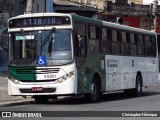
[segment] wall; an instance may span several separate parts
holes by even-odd
[[[105,8],[106,5],[107,7],[107,1],[112,1],[114,3],[117,1],[115,0],[69,0],[71,1],[83,4],[90,5],[94,7],[96,7],[101,10],[104,10]],[[132,4],[130,3],[132,2],[136,4],[143,4],[143,0],[128,0],[128,4]]]
[[[139,28],[140,26],[140,21],[139,23],[140,19],[139,17],[135,17],[129,16],[131,17],[122,17],[123,21],[123,24],[129,26]]]
[[[143,0],[130,0],[130,1],[135,3],[136,4],[143,4]],[[149,1],[150,0],[148,0],[148,1]]]
[[[151,30],[151,23],[150,19],[146,16],[129,16],[127,17],[122,17],[123,21],[123,24],[129,26],[143,29],[147,30]],[[160,32],[160,28],[159,26],[159,30]],[[158,30],[158,27],[157,28]]]
[[[11,17],[13,14],[13,6],[14,8],[13,0],[0,0],[0,34],[1,32],[4,28],[7,28],[7,22],[10,16]]]
[[[160,33],[160,18],[157,18],[157,19],[156,32],[159,33]]]
[[[45,0],[35,0],[35,2],[33,2],[34,6],[33,4],[34,10],[33,12],[37,13],[35,12],[40,13],[41,12],[45,12]]]
[[[36,13],[45,12],[45,0],[26,0],[26,8],[25,13]]]

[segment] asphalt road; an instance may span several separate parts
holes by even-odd
[[[159,120],[160,118],[160,117],[155,117],[151,117],[151,115],[155,115],[156,116],[156,114],[160,116],[160,85],[144,89],[142,90],[144,91],[142,96],[140,97],[134,97],[125,95],[123,92],[107,94],[103,95],[101,101],[97,103],[91,103],[82,97],[71,98],[63,99],[56,101],[50,101],[46,104],[37,104],[33,102],[29,103],[11,105],[3,106],[0,107],[0,111],[3,112],[7,111],[12,112],[12,119],[18,120],[22,119],[22,117],[18,117],[17,116],[18,114],[21,116],[22,114],[19,114],[23,112],[23,119],[28,119],[32,120],[33,115],[27,112],[36,113],[34,114],[38,116],[36,117],[41,117],[47,119],[58,120],[64,119],[73,120],[77,119],[79,120],[83,119],[84,120],[91,120],[89,119],[95,120],[99,119],[108,120],[114,120],[118,119],[123,120],[129,119],[130,120],[136,119],[137,120]],[[146,113],[146,110],[149,115],[149,117],[144,116],[135,118],[133,116],[145,113]],[[26,118],[26,116],[30,116],[32,118]],[[132,116],[128,116],[126,115],[132,115]],[[41,119],[42,118],[37,118],[37,119]],[[2,119],[6,119],[8,118],[4,118]]]

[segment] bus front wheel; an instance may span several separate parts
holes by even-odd
[[[100,90],[100,86],[97,85],[99,85],[97,81],[93,80],[91,86],[90,99],[92,102],[98,102],[96,101],[100,100],[101,93]]]

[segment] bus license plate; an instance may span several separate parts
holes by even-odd
[[[41,87],[32,87],[31,90],[32,88],[32,92],[38,92],[43,91],[43,88]]]

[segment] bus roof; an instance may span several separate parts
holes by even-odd
[[[75,20],[79,20],[83,22],[91,23],[92,24],[103,25],[103,24],[102,20],[99,20],[95,19],[82,16],[80,16],[74,13],[71,13],[71,15],[74,21]]]
[[[76,20],[79,20],[83,22],[91,23],[92,24],[93,23],[94,25],[94,23],[98,25],[102,25],[113,28],[118,29],[123,29],[124,31],[128,31],[137,32],[144,33],[145,35],[145,33],[149,34],[156,35],[156,33],[152,31],[142,29],[128,26],[119,24],[117,23],[113,23],[105,21],[99,20],[98,20],[91,18],[80,16],[76,14],[72,13],[74,14],[71,14],[72,18]]]
[[[66,15],[67,16],[71,16],[69,14],[57,13],[33,13],[31,14],[25,14],[16,16],[9,19],[9,20],[12,19],[24,18],[29,17],[34,17],[47,16],[52,16],[53,15],[58,16],[62,16]]]
[[[61,13],[34,13],[30,14],[25,14],[10,18],[9,20],[13,19],[24,18],[29,17],[33,17],[48,16],[53,16],[51,15],[60,16],[72,16],[73,20],[79,20],[83,22],[86,22],[91,24],[95,24],[100,26],[104,25],[105,26],[111,27],[117,29],[122,29],[127,31],[138,32],[145,33],[149,34],[156,35],[156,33],[152,31],[142,29],[133,27],[125,26],[126,25],[121,25],[117,23],[113,23],[105,21],[95,19],[82,16],[80,16],[74,13],[67,14]]]
[[[143,34],[143,33],[146,34],[144,33],[156,35],[156,33],[152,31],[147,30],[139,28],[132,27],[124,25],[121,25],[117,23],[112,23],[104,21],[103,20],[103,25],[110,27],[112,27],[117,29],[121,29],[124,28],[122,29],[126,31],[139,32]]]

